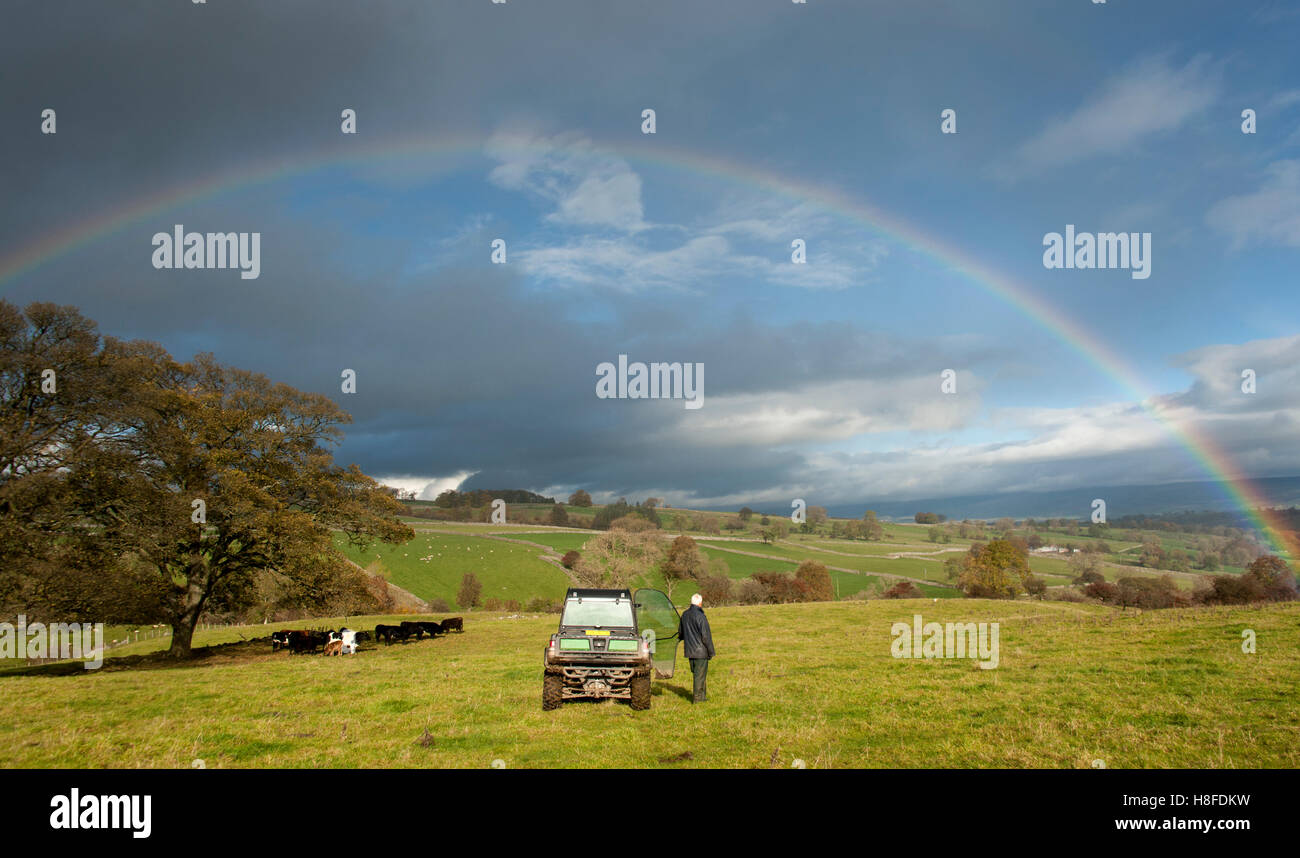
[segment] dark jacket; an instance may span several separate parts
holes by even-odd
[[[714,658],[715,651],[708,620],[703,610],[699,606],[692,605],[682,614],[679,626],[680,637],[684,644],[684,654],[687,659],[698,658]]]

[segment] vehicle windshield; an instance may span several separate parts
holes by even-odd
[[[634,626],[633,607],[630,599],[616,601],[612,598],[588,598],[582,600],[570,599],[566,602],[561,625],[568,626],[625,627],[630,628]]]

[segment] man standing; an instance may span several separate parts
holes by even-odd
[[[696,592],[691,598],[691,606],[682,615],[679,627],[680,638],[684,644],[684,652],[690,664],[694,680],[693,703],[705,702],[707,698],[706,679],[709,660],[715,655],[715,651],[708,620],[702,608],[702,596]]]

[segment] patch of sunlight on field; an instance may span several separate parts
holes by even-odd
[[[377,562],[379,571],[394,584],[425,600],[442,599],[454,607],[461,582],[465,573],[474,573],[483,585],[482,598],[514,599],[524,603],[533,598],[561,599],[569,582],[563,571],[540,559],[541,548],[469,535],[434,533],[418,533],[412,541],[395,546],[377,542],[362,550],[348,545],[340,534],[335,535],[336,544],[352,561],[370,569]]]

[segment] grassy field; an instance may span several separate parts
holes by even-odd
[[[375,543],[363,551],[345,545],[341,535],[336,535],[336,542],[353,561],[373,571],[378,571],[394,584],[426,600],[442,598],[455,607],[457,592],[465,573],[473,572],[483,585],[482,596],[524,601],[536,597],[561,599],[570,583],[563,571],[539,558],[540,551],[534,547],[478,537],[435,533],[418,533],[414,540],[399,546]]]
[[[569,582],[560,570],[538,558],[548,550],[560,554],[570,550],[580,551],[599,531],[532,524],[493,524],[411,520],[418,537],[407,545],[396,548],[380,545],[364,552],[350,550],[349,555],[361,565],[384,573],[393,583],[426,599],[443,598],[453,605],[462,574],[473,571],[484,581],[484,597],[514,598],[524,603],[533,598],[557,599]],[[724,531],[725,537],[689,530],[711,562],[723,562],[730,578],[739,581],[762,571],[792,572],[805,559],[851,571],[830,570],[840,598],[860,593],[879,594],[899,576],[915,580],[924,595],[941,598],[959,597],[944,569],[944,560],[961,556],[973,541],[952,534],[950,543],[929,542],[930,526],[883,522],[884,542],[830,538],[826,533],[793,533],[771,544],[758,539],[759,517],[753,517],[743,531]],[[1112,581],[1124,576],[1161,576],[1164,570],[1136,568],[1139,543],[1121,538],[1135,532],[1117,531],[1104,539],[1111,549],[1102,566],[1102,575]],[[1029,567],[1051,587],[1071,585],[1076,573],[1062,556],[1031,555]],[[1038,531],[1047,543],[1085,545],[1100,543],[1100,539],[1039,526]],[[1167,549],[1189,549],[1199,537],[1190,534],[1138,532],[1143,539],[1159,539]],[[699,511],[661,510],[666,541],[678,534],[671,524],[680,513],[694,528],[706,514]],[[1172,575],[1180,589],[1195,589],[1207,573],[1197,570]],[[663,588],[662,576],[651,569],[632,585]],[[519,514],[550,510],[544,505],[515,505]],[[487,538],[496,535],[534,544],[518,545]],[[734,514],[714,513],[712,517],[735,520]],[[1240,568],[1224,567],[1223,573],[1241,573]],[[590,515],[599,507],[582,509],[579,514]],[[989,528],[983,538],[996,536]]]
[[[965,551],[970,541],[954,539],[950,544],[938,545],[926,542],[920,543],[885,542],[867,542],[843,540],[796,538],[792,537],[784,544],[804,547],[813,551],[826,553],[828,557],[845,554],[877,556],[908,552],[920,552],[931,553],[948,548],[959,548]]]
[[[883,542],[829,538],[825,524],[815,533],[792,532],[766,553],[796,561],[812,558],[870,573],[902,575],[946,583],[941,569],[930,568],[923,557],[892,560],[885,555],[897,553],[933,554],[940,568],[946,555],[933,553],[945,549],[966,550],[974,540],[956,535],[960,524],[952,521],[942,526],[950,541],[942,544],[929,541],[931,525],[882,521]],[[1207,536],[1172,531],[1117,528],[1099,537],[1088,536],[1087,531],[1049,528],[1042,521],[1033,529],[1049,544],[1098,547],[1104,542],[1109,548],[1102,574],[1111,580],[1133,572],[1125,567],[1137,562],[1141,540],[1159,542],[1167,551],[1184,550],[1194,558],[1200,553],[1193,547]],[[516,523],[504,525],[447,522],[408,518],[408,522],[419,529],[437,528],[475,535],[491,534],[514,535],[533,530],[532,538],[561,551],[580,548],[594,532],[585,529],[546,528],[554,537],[538,532],[547,525]],[[676,535],[679,523],[686,526],[685,532],[703,542],[718,538],[699,529],[708,520],[737,523],[735,511],[712,511],[659,508],[664,535]],[[1030,565],[1052,585],[1066,584],[1075,576],[1053,558],[1036,557]],[[723,535],[760,545],[761,514],[753,516],[741,530],[723,530]],[[549,504],[514,504],[509,509],[520,518],[540,516],[550,512]],[[565,506],[576,522],[589,521],[601,506],[582,508]],[[896,565],[892,566],[854,564],[852,555],[879,558]],[[1244,568],[1225,564],[1218,573],[1240,574]],[[993,527],[985,527],[981,539],[985,541],[998,536]],[[1024,539],[1032,531],[1022,526],[1014,534]],[[1192,580],[1180,579],[1180,586],[1192,586]],[[1211,574],[1198,569],[1193,569],[1191,574]]]
[[[192,666],[127,658],[159,644],[150,641],[121,648],[100,671],[0,677],[9,717],[0,724],[0,765],[7,767],[189,767],[198,759],[208,767],[488,767],[497,759],[509,767],[787,767],[800,758],[810,767],[1088,767],[1102,759],[1107,767],[1300,767],[1300,709],[1294,700],[1300,673],[1300,604],[1133,613],[1060,603],[929,599],[719,608],[709,611],[719,652],[710,671],[710,702],[692,707],[684,660],[675,679],[655,682],[652,710],[638,713],[621,703],[574,703],[550,714],[540,711],[541,648],[556,624],[554,615],[510,619],[478,612],[466,615],[466,632],[431,641],[369,648],[352,657],[291,656],[254,642],[216,649]],[[970,661],[892,659],[890,625],[916,613],[930,621],[999,621],[1001,666],[981,671]],[[268,632],[262,627],[204,632],[197,643],[219,643]],[[1258,654],[1241,653],[1241,631],[1250,628],[1258,634]]]
[[[511,538],[525,540],[548,546],[561,555],[570,550],[582,550],[587,542],[596,535],[596,531],[581,531],[574,533],[550,532],[531,532],[526,531],[501,534]]]

